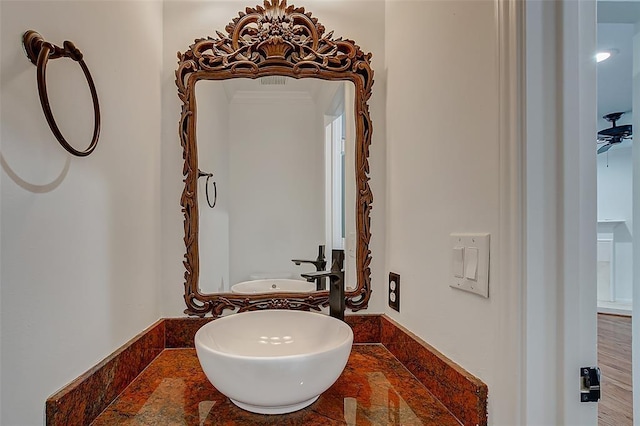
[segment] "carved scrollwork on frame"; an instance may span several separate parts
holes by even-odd
[[[182,106],[179,128],[184,160],[183,173],[185,186],[181,198],[181,204],[184,215],[184,241],[186,249],[184,264],[186,314],[200,316],[210,313],[216,318],[226,310],[241,311],[264,309],[283,309],[316,310],[328,305],[328,292],[260,294],[252,295],[220,294],[203,294],[199,288],[199,261],[198,236],[199,210],[197,200],[198,160],[196,138],[196,119],[195,84],[200,80],[223,80],[235,78],[254,78],[277,75],[299,78],[317,78],[326,80],[351,81],[355,87],[356,151],[355,155],[356,191],[356,228],[358,237],[356,250],[357,284],[355,290],[346,292],[346,306],[354,311],[366,308],[371,294],[370,279],[371,252],[369,246],[371,236],[370,225],[370,214],[373,198],[369,182],[369,150],[372,134],[372,126],[368,103],[373,83],[373,72],[370,66],[371,54],[366,54],[351,40],[333,37],[333,32],[325,33],[325,29],[312,14],[301,7],[288,6],[285,0],[265,0],[264,5],[248,8],[226,26],[227,35],[216,31],[217,37],[198,38],[185,53],[178,53],[178,67],[176,71],[176,82]]]

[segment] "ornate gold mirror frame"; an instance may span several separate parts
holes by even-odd
[[[325,33],[325,29],[312,14],[301,7],[287,6],[286,0],[265,0],[263,7],[248,8],[226,26],[227,35],[217,32],[218,38],[209,37],[196,40],[185,53],[178,53],[178,67],[175,75],[179,98],[183,101],[179,126],[184,162],[183,172],[185,185],[181,198],[184,215],[185,269],[185,290],[186,314],[202,317],[210,312],[214,317],[220,316],[225,309],[243,311],[273,308],[305,310],[317,310],[328,305],[328,291],[305,293],[276,293],[248,295],[226,293],[216,294],[202,294],[199,288],[199,212],[197,187],[198,175],[195,86],[199,80],[223,80],[237,78],[256,78],[276,75],[297,78],[315,78],[338,81],[352,81],[355,87],[355,100],[354,104],[356,135],[355,150],[357,247],[356,251],[357,285],[355,289],[346,292],[346,307],[354,311],[366,308],[370,297],[370,212],[373,198],[369,183],[369,164],[368,160],[372,131],[368,102],[373,82],[373,72],[370,66],[371,53],[365,54],[352,40],[332,38],[333,32]]]

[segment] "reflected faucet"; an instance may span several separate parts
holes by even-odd
[[[332,252],[333,263],[330,271],[321,271],[301,274],[302,277],[310,281],[325,277],[329,277],[329,298],[330,316],[344,321],[345,304],[344,275],[344,251],[340,249],[334,249]]]
[[[318,256],[316,260],[312,260],[292,259],[295,265],[300,265],[303,263],[308,263],[312,264],[316,267],[316,271],[323,271],[327,264],[325,256],[325,245],[319,245],[319,251]],[[325,278],[319,278],[315,280],[316,284],[316,290],[318,291],[326,289],[325,282]]]

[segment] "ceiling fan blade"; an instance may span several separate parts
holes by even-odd
[[[598,132],[598,137],[613,137],[620,136],[624,137],[632,135],[632,125],[621,125],[615,127],[604,129]]]
[[[612,146],[612,144],[610,143],[607,144],[601,147],[597,150],[597,154],[600,154],[608,151]]]

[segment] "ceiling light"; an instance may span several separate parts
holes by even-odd
[[[612,56],[619,52],[618,51],[617,49],[608,49],[610,50],[605,50],[597,52],[595,56],[596,60],[598,63],[608,59]]]

